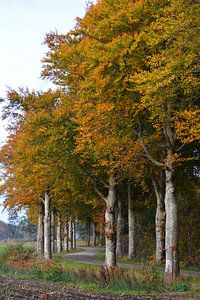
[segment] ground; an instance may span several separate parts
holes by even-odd
[[[0,276],[0,300],[79,300],[94,299],[99,300],[103,299],[108,300],[126,300],[130,299],[135,300],[179,300],[183,299],[182,296],[174,295],[164,295],[159,297],[145,296],[140,296],[118,295],[114,295],[110,293],[100,293],[78,289],[74,287],[68,287],[63,285],[55,284],[50,284],[38,281],[33,281],[17,279],[12,279],[8,277],[4,276]],[[185,300],[189,300],[187,297]]]
[[[124,300],[128,299],[137,300],[179,300],[183,299],[187,300],[194,299],[187,296],[183,298],[183,295],[164,295],[157,297],[150,296],[126,295],[119,295],[108,293],[100,293],[93,291],[89,291],[78,289],[80,288],[66,286],[62,284],[51,284],[47,282],[17,279],[11,278],[7,276],[0,276],[0,300],[55,300],[66,300],[70,299],[79,300],[94,299],[99,300],[103,299],[108,300],[119,300],[123,299]],[[86,248],[85,251],[64,255],[64,258],[92,264],[103,264],[103,262],[95,258],[96,253],[99,252],[99,248],[90,247],[92,248]],[[122,265],[128,268],[141,268],[138,266]],[[200,272],[193,272],[192,276],[193,275],[200,276]],[[188,275],[188,273],[184,275]]]

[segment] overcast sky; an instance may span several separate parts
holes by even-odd
[[[82,17],[84,14],[86,6],[86,0],[0,0],[0,97],[4,97],[7,89],[11,87],[16,89],[23,86],[32,89],[44,90],[48,87],[48,83],[40,79],[41,65],[41,60],[44,56],[45,51],[47,50],[43,44],[45,33],[56,30],[60,33],[64,33],[73,28],[75,24],[75,20],[77,16]],[[4,142],[6,136],[5,125],[0,120],[0,144]],[[2,209],[0,206],[0,220],[7,221],[6,213],[1,213]]]

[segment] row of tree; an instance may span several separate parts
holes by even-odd
[[[56,211],[65,223],[71,219],[88,220],[101,224],[100,228],[105,227],[106,267],[113,267],[116,263],[116,233],[117,235],[117,253],[122,254],[123,225],[122,203],[126,203],[127,211],[124,216],[128,219],[128,252],[131,259],[135,254],[135,211],[138,207],[147,208],[152,205],[154,193],[157,201],[156,216],[156,260],[161,261],[165,260],[165,280],[174,280],[179,274],[178,241],[178,216],[177,195],[185,199],[185,181],[191,188],[194,195],[198,194],[199,172],[200,103],[199,99],[200,83],[199,79],[200,71],[199,57],[200,39],[200,2],[193,0],[154,0],[150,2],[145,0],[100,0],[95,4],[90,4],[83,19],[78,18],[76,27],[66,34],[51,33],[46,35],[45,41],[49,49],[43,61],[42,77],[51,80],[57,87],[56,91],[39,92],[22,89],[18,91],[10,90],[7,95],[7,105],[4,109],[4,117],[12,116],[9,139],[1,151],[0,156],[4,169],[4,181],[1,188],[6,195],[5,206],[27,207],[33,220],[44,205],[44,247],[45,257],[49,260],[51,234],[50,217],[52,211]],[[101,216],[105,211],[105,221]]]

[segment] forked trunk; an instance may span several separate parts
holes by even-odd
[[[105,265],[107,268],[111,268],[115,266],[116,264],[116,237],[115,218],[114,214],[115,208],[116,199],[115,188],[115,181],[114,176],[111,175],[109,181],[109,189],[107,198],[105,199],[106,203],[105,222],[105,240],[106,246],[105,261]]]
[[[39,256],[39,257],[44,255],[44,222],[43,224],[44,216],[44,206],[42,202],[43,201],[40,201],[39,208],[38,220],[37,235],[37,256]]]
[[[122,247],[123,231],[123,224],[122,207],[122,202],[120,198],[118,199],[117,214],[117,239],[116,252],[118,257],[122,257],[123,253]]]
[[[166,217],[165,208],[165,179],[162,169],[161,174],[159,181],[157,180],[152,176],[152,179],[157,201],[156,214],[155,220],[156,236],[156,261],[159,262],[164,262],[165,260],[165,215]]]
[[[60,253],[62,252],[62,246],[61,231],[61,218],[60,213],[58,213],[57,222],[57,252]]]
[[[176,198],[175,194],[174,171],[173,163],[171,153],[168,153],[168,158],[167,156],[165,175],[166,173],[166,189],[165,198],[166,220],[166,236],[165,243],[166,253],[165,276],[165,280],[168,282],[175,280],[179,275],[179,271],[178,248],[178,214]]]
[[[129,183],[128,186],[128,241],[129,239],[128,248],[128,257],[129,259],[133,259],[134,258],[136,254],[135,239],[136,235],[135,216],[135,212],[133,202],[131,195],[131,188]]]
[[[50,197],[48,192],[46,190],[44,200],[44,212],[45,210],[44,219],[44,256],[46,260],[48,260],[52,258],[51,245],[51,234],[50,210]]]

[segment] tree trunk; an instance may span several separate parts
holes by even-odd
[[[73,230],[73,250],[77,249],[76,248],[76,218],[73,218],[72,224]]]
[[[50,214],[50,197],[48,192],[46,190],[44,200],[44,212],[45,210],[44,219],[44,256],[46,260],[48,260],[52,258],[51,245],[51,237]]]
[[[176,199],[175,194],[174,172],[173,161],[172,157],[169,151],[166,162],[166,168],[165,172],[166,178],[166,190],[165,197],[166,219],[166,238],[165,243],[166,253],[165,276],[165,280],[168,282],[175,280],[179,275],[179,270],[178,247],[178,212]]]
[[[96,244],[96,225],[94,222],[92,225],[92,246],[94,246],[95,248]]]
[[[128,248],[128,257],[129,259],[133,259],[136,255],[135,240],[136,234],[135,217],[135,213],[134,208],[133,201],[131,197],[131,187],[129,183],[128,186],[128,241],[129,239]]]
[[[156,196],[157,203],[156,212],[155,222],[156,232],[156,261],[160,263],[165,261],[165,215],[166,217],[165,208],[165,182],[164,173],[162,169],[160,179],[158,182],[152,175],[152,179]]]
[[[91,223],[89,219],[86,223],[86,244],[89,248],[91,245]]]
[[[61,253],[62,251],[62,246],[61,231],[61,218],[60,213],[58,213],[57,220],[57,253]]]
[[[117,213],[117,239],[116,252],[118,257],[122,257],[123,253],[122,248],[123,230],[123,224],[122,207],[122,202],[120,198],[120,196],[118,200]]]
[[[69,249],[69,242],[68,244],[69,240],[69,233],[68,229],[69,231],[68,226],[68,222],[64,222],[64,251],[68,251]]]
[[[52,210],[51,215],[51,249],[52,253],[55,253],[55,214],[54,210]]]
[[[70,216],[69,225],[69,235],[70,249],[73,250],[73,230],[72,219]]]
[[[109,189],[107,198],[105,198],[106,205],[105,220],[105,240],[106,246],[105,261],[105,265],[107,268],[111,268],[115,266],[116,264],[116,237],[115,218],[114,214],[115,208],[116,199],[115,184],[115,180],[113,175],[110,175],[109,182]]]
[[[42,202],[43,201],[40,201],[39,208],[38,222],[37,233],[37,256],[41,257],[42,256],[44,255],[44,222],[43,224],[44,216],[44,206]]]

